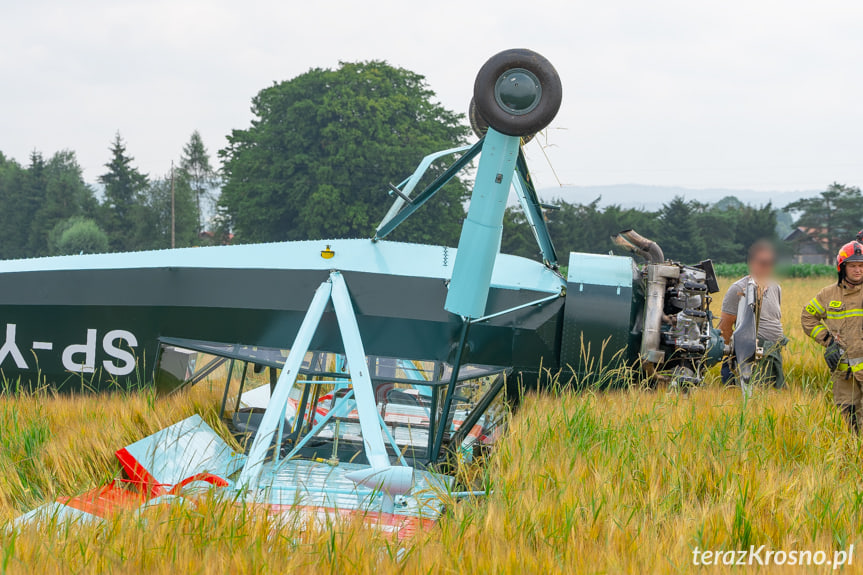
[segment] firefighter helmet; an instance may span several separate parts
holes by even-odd
[[[845,264],[848,262],[863,262],[863,243],[856,241],[851,241],[843,246],[839,251],[836,259],[837,271],[842,272]]]

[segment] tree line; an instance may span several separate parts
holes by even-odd
[[[728,197],[712,205],[676,197],[656,211],[647,211],[613,205],[601,208],[600,197],[587,204],[571,203],[558,199],[551,203],[554,209],[547,212],[550,233],[561,258],[569,251],[607,253],[613,246],[610,239],[614,234],[626,229],[635,229],[642,235],[656,241],[663,249],[666,256],[679,261],[696,262],[709,258],[719,262],[745,262],[748,247],[758,239],[776,240],[777,213],[770,203],[759,207],[748,205],[733,197]],[[528,257],[536,256],[536,243],[519,207],[509,207],[506,212],[502,251]]]
[[[171,211],[173,179],[175,247],[185,247],[213,241],[200,234],[206,223],[206,203],[216,179],[208,153],[199,133],[195,131],[183,148],[176,170],[154,178],[137,170],[122,137],[117,132],[109,150],[110,157],[98,179],[101,195],[84,181],[82,169],[73,151],[62,150],[47,158],[37,151],[32,152],[26,165],[22,165],[0,153],[0,257],[5,259],[54,255],[171,248]]]
[[[195,131],[180,153],[175,169],[156,175],[141,173],[119,132],[111,143],[107,161],[95,187],[87,185],[73,151],[61,151],[48,158],[34,151],[25,166],[0,154],[0,258],[168,248],[172,243],[171,190],[173,184],[175,245],[179,247],[231,241],[241,243],[310,239],[371,237],[393,199],[391,188],[414,170],[420,158],[428,153],[466,144],[470,133],[463,116],[442,106],[422,75],[378,61],[339,64],[335,69],[318,68],[261,90],[252,100],[253,120],[248,128],[232,130],[218,155],[221,166],[215,168],[199,134]],[[749,206],[732,197],[711,205],[678,197],[653,212],[615,206],[600,207],[600,199],[585,204],[556,199],[547,214],[552,237],[563,259],[568,251],[608,252],[611,234],[630,227],[657,241],[671,259],[692,262],[707,258],[722,262],[743,262],[749,245],[761,238],[776,239],[777,220],[789,229],[793,220],[834,244],[860,226],[860,190],[836,184],[818,197],[801,200],[779,212],[771,205]],[[458,241],[471,180],[456,177],[387,239],[453,245]],[[520,209],[513,207],[506,211],[502,251],[531,257],[537,256],[536,243]],[[434,163],[417,190],[443,173],[453,160],[448,157]]]
[[[810,237],[820,242],[831,255],[837,254],[842,245],[855,238],[863,226],[863,195],[860,188],[834,182],[825,190],[816,196],[799,200],[788,205],[783,209],[787,212],[797,214],[796,225],[805,229]]]

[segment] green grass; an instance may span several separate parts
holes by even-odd
[[[777,269],[777,275],[781,278],[791,278],[835,277],[836,273],[836,268],[830,265],[810,264],[780,264]],[[746,263],[718,263],[714,264],[717,275],[721,277],[730,278],[739,278],[748,274],[748,268]]]
[[[242,573],[274,572],[297,573],[674,573],[691,571],[692,548],[732,550],[762,544],[774,549],[831,551],[859,543],[863,527],[863,489],[860,441],[846,430],[832,403],[829,381],[818,349],[801,335],[798,310],[826,280],[813,278],[784,281],[784,315],[791,342],[785,353],[789,390],[760,389],[746,402],[738,390],[721,387],[714,369],[705,385],[684,395],[662,389],[650,391],[636,384],[618,391],[574,393],[557,384],[544,394],[527,394],[506,435],[484,466],[464,470],[493,492],[489,497],[455,503],[433,531],[400,544],[353,521],[335,524],[304,522],[297,514],[279,522],[247,508],[208,497],[198,502],[152,509],[140,516],[122,513],[104,525],[57,531],[32,529],[0,536],[0,568],[3,572]],[[95,398],[23,394],[0,397],[0,424],[6,436],[0,439],[0,512],[5,520],[57,495],[77,493],[100,484],[118,472],[113,450],[197,411],[216,427],[219,392],[201,385],[184,394],[154,400],[144,392]],[[863,557],[856,557],[847,572],[861,571]]]

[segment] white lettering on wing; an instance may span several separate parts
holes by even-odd
[[[15,340],[17,327],[16,324],[6,324],[6,338],[2,347],[0,347],[0,366],[6,360],[7,356],[11,356],[16,365],[20,369],[27,369],[28,366]]]

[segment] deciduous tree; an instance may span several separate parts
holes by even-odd
[[[84,182],[82,170],[77,161],[76,154],[68,149],[56,153],[40,167],[40,188],[37,195],[38,201],[31,220],[27,251],[30,256],[49,255],[51,251],[48,240],[49,234],[58,222],[71,217],[94,215],[97,203],[89,186]]]
[[[423,155],[463,143],[468,132],[460,116],[439,105],[422,75],[378,61],[342,64],[336,69],[316,69],[263,90],[251,101],[254,119],[249,129],[235,130],[228,136],[229,146],[221,151],[225,181],[220,200],[239,240],[244,242],[339,237],[370,237],[392,200],[387,193],[387,183],[396,183],[412,172]],[[392,234],[392,238],[416,242],[453,244],[458,241],[467,188],[460,180],[454,180]],[[439,166],[430,175],[441,173]]]
[[[863,197],[860,188],[834,183],[817,196],[801,199],[786,206],[784,211],[798,214],[795,225],[807,229],[809,235],[826,242],[831,253],[835,254],[843,244],[854,238],[863,225]]]
[[[56,255],[69,255],[103,253],[108,250],[108,237],[99,227],[96,222],[91,219],[78,216],[74,216],[57,224],[52,232],[52,253]]]

